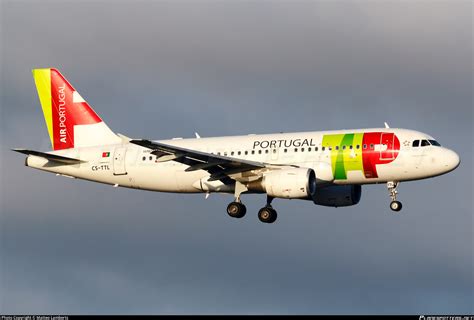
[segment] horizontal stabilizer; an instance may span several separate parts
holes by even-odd
[[[23,154],[36,156],[44,158],[50,161],[52,161],[65,164],[78,164],[88,162],[81,160],[67,157],[51,154],[32,150],[22,149],[12,149],[12,151],[15,151]]]

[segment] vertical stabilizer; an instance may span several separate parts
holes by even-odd
[[[48,131],[53,149],[56,150],[106,144],[120,143],[121,139],[114,134],[90,106],[61,74],[57,69],[51,68],[44,69],[33,69],[33,75]]]

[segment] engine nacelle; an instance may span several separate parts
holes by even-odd
[[[292,199],[305,198],[313,198],[316,191],[316,177],[314,171],[308,168],[291,168],[272,171],[265,175],[262,182],[263,189],[271,197]]]
[[[355,205],[360,201],[361,195],[361,185],[334,185],[315,189],[317,190],[312,198],[314,203],[320,205],[334,207],[339,207]]]

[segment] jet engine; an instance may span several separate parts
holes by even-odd
[[[313,197],[311,198],[315,204],[324,206],[337,207],[341,207],[355,205],[360,201],[361,195],[361,185],[333,185],[331,186],[317,188],[315,193]]]
[[[250,183],[248,186],[249,190],[256,191],[262,191],[268,194],[269,196],[277,198],[296,199],[313,198],[316,191],[316,177],[313,169],[306,168],[287,168],[289,169],[275,170],[264,175],[263,179],[257,182]]]

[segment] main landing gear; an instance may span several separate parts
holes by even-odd
[[[271,223],[275,222],[277,218],[277,214],[276,210],[272,208],[271,203],[272,199],[274,198],[267,195],[267,203],[265,207],[261,208],[258,212],[258,217],[261,222],[266,223]]]
[[[402,208],[402,203],[398,201],[397,200],[397,195],[398,193],[397,188],[399,184],[399,182],[390,181],[388,182],[387,183],[387,188],[389,192],[391,200],[390,206],[391,210],[395,211],[396,212],[400,211]]]
[[[261,222],[266,223],[271,223],[275,222],[277,218],[277,214],[276,210],[272,208],[271,203],[270,205],[271,199],[269,203],[267,200],[267,205],[262,208],[258,212],[258,217]],[[230,217],[237,218],[241,218],[245,216],[246,212],[246,206],[239,201],[235,201],[230,203],[227,207],[227,212]]]
[[[237,218],[241,218],[245,216],[246,212],[246,206],[240,202],[234,201],[235,202],[231,202],[227,207],[227,212],[230,217]]]
[[[237,218],[241,218],[245,216],[246,212],[246,205],[242,204],[240,198],[240,194],[248,190],[247,188],[240,183],[236,181],[235,196],[235,201],[231,202],[227,207],[227,212],[230,217]],[[272,208],[271,203],[274,197],[267,196],[267,202],[265,206],[258,211],[258,217],[261,222],[266,223],[272,223],[276,221],[277,217],[277,212]]]
[[[248,190],[245,185],[244,185],[236,180],[235,191],[235,201],[230,203],[227,207],[227,211],[228,215],[234,218],[241,218],[245,216],[246,212],[246,207],[245,205],[241,203],[240,197],[241,193],[242,193]]]

